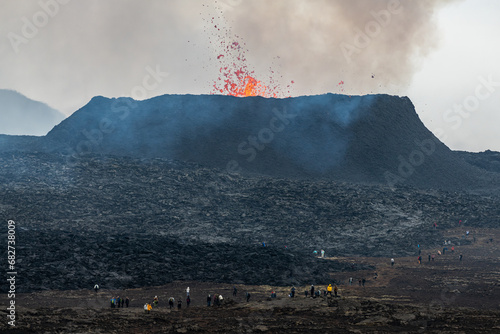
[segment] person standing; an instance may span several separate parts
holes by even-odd
[[[191,300],[190,301],[190,296],[187,296],[186,302],[187,306],[188,307],[189,307]]]
[[[94,287],[95,293],[97,293],[99,289],[99,285],[97,284],[96,283]]]
[[[173,299],[175,298],[171,297],[169,299],[169,305],[170,309],[172,309],[174,305],[175,300]]]
[[[210,307],[211,305],[211,296],[209,293],[206,300],[207,302],[207,307]]]
[[[186,290],[187,297],[190,296],[190,289],[188,286]]]
[[[349,285],[353,286],[352,285],[353,279],[351,276],[349,279]]]
[[[391,258],[391,266],[393,267],[395,262],[394,258]]]
[[[156,306],[157,308],[159,300],[157,296],[155,296],[153,300],[153,304],[155,308]]]
[[[337,297],[338,297],[338,289],[337,285],[334,285],[334,289],[333,287],[334,292],[334,296]]]
[[[250,293],[248,292],[246,292],[246,301],[249,302],[250,297]]]
[[[129,306],[129,299],[130,298],[126,297],[125,302],[126,307],[128,308]]]
[[[237,289],[236,286],[233,286],[233,297],[236,297],[237,293]]]
[[[314,285],[311,285],[310,290],[311,297],[315,298],[313,297],[315,297],[314,292],[315,290]]]

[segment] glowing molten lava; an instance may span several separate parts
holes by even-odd
[[[220,44],[222,50],[216,58],[220,65],[219,74],[221,75],[214,81],[212,93],[239,97],[258,96],[271,98],[276,98],[283,94],[283,91],[279,85],[274,83],[274,79],[270,77],[271,86],[265,85],[254,77],[254,72],[249,69],[246,63],[246,49],[239,42],[235,41],[231,42],[221,41]],[[286,88],[290,88],[289,84]]]
[[[232,35],[227,27],[227,22],[222,12],[216,16],[211,15],[211,19],[207,20],[206,30],[211,32],[208,38],[210,43],[214,49],[215,53],[212,59],[217,62],[219,66],[219,74],[217,78],[213,83],[213,88],[210,94],[221,94],[239,97],[258,96],[274,98],[290,96],[290,88],[293,83],[293,81],[284,88],[276,82],[274,77],[275,71],[270,67],[270,75],[266,85],[259,80],[255,79],[256,75],[254,71],[250,69],[247,63],[246,54],[248,51],[244,42],[236,35]]]
[[[236,79],[234,83],[231,79],[224,80],[224,84],[223,88],[219,89],[219,92],[225,95],[228,95],[240,97],[254,96],[273,97],[277,97],[277,95],[259,81],[249,75],[245,75],[241,72],[236,71]]]

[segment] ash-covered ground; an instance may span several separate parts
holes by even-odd
[[[107,288],[127,288],[162,285],[177,280],[186,280],[227,283],[279,285],[325,283],[331,281],[330,273],[368,269],[368,265],[359,263],[353,258],[352,262],[325,261],[314,256],[312,251],[325,249],[327,256],[408,256],[417,254],[417,243],[426,248],[440,247],[445,239],[441,232],[456,225],[460,219],[471,228],[497,228],[500,211],[498,198],[473,195],[467,193],[417,190],[410,188],[390,188],[378,185],[361,185],[338,183],[329,180],[283,179],[252,175],[236,175],[198,165],[158,159],[143,160],[120,157],[87,157],[70,166],[61,155],[40,153],[11,153],[0,158],[1,210],[2,217],[16,221],[18,281],[19,292],[52,289],[75,289],[92,287],[96,282]],[[472,243],[471,238],[459,235],[448,238],[455,246]]]

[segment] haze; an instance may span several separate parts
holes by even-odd
[[[435,0],[415,1],[364,0],[352,1],[308,0],[246,1],[237,0],[117,1],[69,1],[65,0],[17,1],[0,0],[0,56],[0,88],[12,89],[70,115],[96,95],[112,97],[127,96],[142,99],[163,94],[209,94],[219,71],[220,40],[234,40],[247,44],[247,65],[255,71],[255,77],[265,83],[270,75],[284,87],[292,81],[291,96],[332,93],[355,94],[384,93],[409,96],[425,125],[452,149],[479,151],[490,149],[500,151],[500,140],[496,126],[500,118],[497,111],[500,104],[500,71],[497,64],[500,54],[498,39],[500,4],[494,0],[468,1]],[[35,30],[29,30],[26,25],[38,23]]]

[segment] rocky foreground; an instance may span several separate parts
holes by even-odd
[[[2,216],[16,221],[16,250],[20,292],[60,289],[85,289],[97,283],[112,289],[163,285],[178,280],[260,285],[325,284],[329,279],[328,272],[350,272],[369,268],[355,260],[350,263],[317,260],[312,251],[326,250],[326,256],[407,256],[416,254],[418,243],[423,247],[440,247],[446,239],[456,246],[470,244],[473,239],[462,234],[445,239],[443,232],[461,220],[469,228],[497,227],[500,210],[497,198],[439,191],[425,191],[408,188],[393,189],[375,185],[344,184],[326,180],[284,179],[247,175],[235,175],[195,165],[159,159],[147,160],[106,157],[89,157],[74,165],[69,165],[59,155],[15,153],[0,158],[0,182],[3,186],[0,205]]]
[[[498,230],[486,229],[475,229],[476,242],[466,246],[457,247],[455,253],[438,256],[434,261],[418,264],[415,257],[396,257],[395,266],[391,266],[388,258],[356,258],[355,260],[372,268],[354,273],[331,273],[331,280],[339,281],[339,296],[335,298],[321,296],[316,298],[305,297],[304,293],[310,286],[297,286],[296,298],[288,298],[290,287],[244,285],[236,284],[238,294],[232,297],[233,285],[207,282],[177,281],[163,286],[113,290],[103,289],[96,293],[90,289],[67,291],[48,291],[17,295],[17,320],[15,328],[4,323],[0,324],[0,330],[16,333],[261,333],[476,333],[498,333],[500,329],[500,283],[498,276],[500,251]],[[128,297],[131,302],[128,308],[109,308],[109,299],[114,296]],[[225,301],[221,307],[206,307],[206,295],[215,293],[223,295]],[[159,305],[148,314],[143,311],[143,303],[150,302],[155,295],[159,297]],[[181,309],[170,309],[167,303],[169,296],[183,301]],[[463,232],[460,227],[445,232],[448,238],[459,235]],[[185,290],[189,285],[192,303],[188,309],[185,302]],[[322,259],[350,263],[354,258]],[[437,249],[423,249],[423,254],[435,253]],[[359,286],[357,281],[366,277],[365,287]],[[251,295],[249,303],[244,300],[247,290]],[[458,261],[457,253],[465,254],[463,261]],[[277,299],[270,299],[271,291],[276,291]],[[324,290],[326,286],[316,285],[316,289]],[[353,277],[354,285],[349,284],[349,277]],[[0,299],[4,305],[5,296],[1,295]]]

